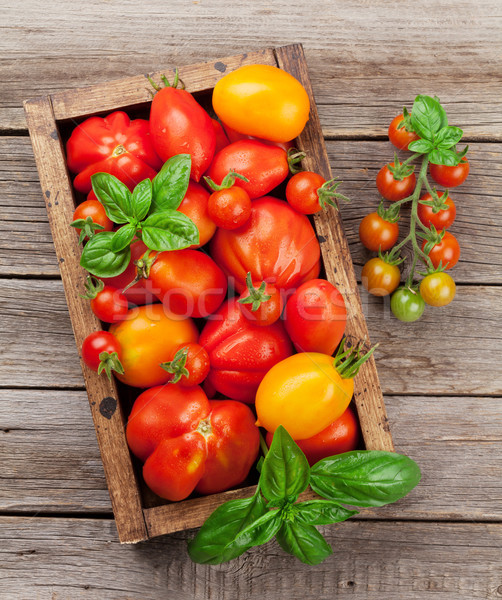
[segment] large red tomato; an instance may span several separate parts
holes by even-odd
[[[249,271],[253,281],[265,281],[281,289],[295,288],[303,282],[318,276],[319,272],[320,246],[313,228],[306,216],[298,213],[282,200],[267,196],[253,202],[251,216],[243,226],[234,230],[218,230],[211,242],[211,253],[215,260],[225,273],[234,280],[236,289],[241,293],[246,287],[246,276]]]
[[[198,342],[208,351],[211,367],[207,380],[218,392],[233,399],[249,403],[254,402],[255,394],[260,382],[272,366],[291,355],[293,350],[283,325],[280,321],[268,326],[258,326],[249,321],[242,312],[236,298],[226,301],[205,325]]]

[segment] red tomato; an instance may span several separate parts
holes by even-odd
[[[99,354],[106,353],[110,355],[116,352],[120,361],[122,353],[122,351],[120,343],[112,333],[105,331],[98,331],[86,336],[82,345],[82,359],[87,366],[94,371],[97,371],[102,361]]]
[[[441,209],[435,213],[433,207],[419,203],[417,211],[419,217],[421,221],[426,227],[431,228],[431,224],[439,231],[446,229],[452,225],[456,216],[456,207],[449,195],[446,199],[442,198],[445,192],[438,192],[438,196],[441,198],[443,203],[448,205],[448,209]],[[420,199],[420,201],[432,201],[432,195],[426,192]]]
[[[413,141],[420,139],[416,133],[408,131],[406,127],[398,128],[400,124],[404,119],[403,113],[393,119],[388,129],[388,134],[390,142],[396,147],[401,150],[407,150],[409,144]]]
[[[287,154],[282,148],[266,144],[256,140],[241,140],[227,146],[216,154],[209,170],[209,176],[216,184],[220,185],[225,177],[230,171],[234,171],[247,178],[248,182],[237,179],[235,185],[244,189],[249,195],[253,199],[266,195],[286,179],[289,173],[289,168]]]
[[[178,210],[190,218],[195,224],[199,231],[199,244],[191,247],[198,248],[206,244],[212,237],[216,230],[216,225],[211,219],[208,213],[208,201],[210,195],[203,186],[190,180],[187,191],[183,200],[178,208]]]
[[[320,247],[315,233],[307,217],[298,213],[285,202],[272,197],[264,197],[252,202],[251,218],[242,227],[233,231],[218,229],[210,244],[212,256],[227,275],[232,278],[239,293],[246,289],[246,276],[249,271],[253,281],[265,281],[283,290],[296,287],[307,280],[317,277],[319,273]]]
[[[390,201],[398,201],[412,194],[415,188],[416,182],[416,177],[414,173],[400,180],[395,180],[393,174],[389,170],[388,165],[384,165],[377,175],[376,183],[379,193],[386,199]],[[394,167],[394,162],[390,162],[390,166]]]
[[[198,182],[211,163],[215,152],[216,142],[216,136],[213,124],[207,112],[201,107],[190,93],[185,90],[168,87],[159,90],[154,96],[151,107],[150,120],[150,127],[154,148],[163,161],[167,161],[171,157],[178,154],[190,154],[192,159],[191,178]]]
[[[397,241],[399,233],[399,227],[397,222],[390,222],[381,217],[377,212],[372,212],[364,217],[361,222],[359,228],[359,235],[361,243],[370,250],[375,251],[385,251],[390,249]]]
[[[126,297],[118,289],[111,286],[105,286],[102,290],[96,294],[95,298],[91,299],[90,303],[93,313],[102,321],[108,323],[113,323],[118,322],[124,319],[128,312],[128,302]]]
[[[464,157],[457,166],[448,166],[431,164],[429,165],[431,177],[441,186],[445,188],[450,188],[459,186],[465,181],[469,173],[470,168],[469,163],[466,157]]]
[[[197,250],[186,249],[175,251],[168,251],[159,253],[150,270],[148,279],[155,294],[171,312],[179,316],[206,317],[216,311],[223,301],[227,292],[227,279],[221,270],[209,255]]]
[[[205,379],[209,373],[210,365],[209,356],[206,350],[198,343],[186,343],[177,347],[171,360],[161,365],[167,372],[173,374],[173,376],[168,383],[178,383],[183,387],[190,387],[201,384]]]
[[[244,225],[251,215],[251,200],[247,192],[243,189],[234,185],[232,187],[216,191],[211,194],[208,203],[208,213],[213,222],[219,227],[223,229],[232,230]]]
[[[121,290],[135,279],[137,272],[136,267],[134,263],[143,256],[147,249],[146,245],[141,241],[137,240],[131,244],[131,258],[128,266],[125,271],[117,276],[109,278],[101,278],[105,284]],[[138,306],[154,302],[156,298],[152,292],[148,280],[142,278],[134,285],[124,292],[124,294],[130,303]]]
[[[73,131],[67,143],[67,155],[68,167],[70,171],[78,174],[74,181],[75,188],[80,192],[87,193],[91,190],[91,175],[100,172],[110,173],[116,177],[132,190],[138,182],[148,178],[152,179],[163,164],[154,150],[150,134],[150,126],[147,120],[140,119],[130,120],[126,113],[118,110],[104,118],[96,117],[91,117],[76,127]]]
[[[317,352],[332,355],[342,339],[345,330],[347,315],[345,303],[342,294],[329,282],[322,279],[313,279],[302,284],[287,301],[285,313],[285,327],[295,347],[298,352]]]
[[[215,133],[216,138],[216,142],[215,153],[219,152],[221,150],[225,147],[231,143],[221,123],[216,119],[211,119]]]
[[[287,152],[289,149],[294,148],[294,140],[286,142],[276,142],[259,138],[253,136],[240,133],[230,127],[226,124],[224,124],[224,128],[230,142],[231,143],[242,140],[255,140],[268,145],[272,145],[281,148]]]
[[[79,205],[78,205],[73,215],[73,221],[80,219],[86,220],[89,216],[95,224],[101,225],[104,228],[96,230],[95,233],[99,233],[101,231],[112,231],[114,224],[107,216],[103,205],[96,199],[88,199]],[[76,229],[77,233],[80,234],[81,229]]]
[[[223,304],[207,323],[200,336],[199,343],[204,346],[210,357],[211,368],[207,379],[214,388],[225,396],[248,403],[254,402],[255,393],[262,379],[271,367],[292,354],[292,345],[280,320],[269,326],[258,326],[247,320],[241,310],[236,297]]]
[[[303,214],[314,214],[320,211],[323,207],[320,201],[319,192],[320,188],[327,182],[323,177],[316,173],[307,171],[303,171],[294,175],[289,181],[286,188],[286,198],[288,202],[294,209]]]
[[[349,407],[341,416],[319,433],[307,439],[295,440],[297,444],[306,456],[308,461],[311,466],[315,464],[321,459],[357,449],[359,438],[359,425],[353,410]],[[267,444],[269,448],[273,438],[273,433],[267,432],[266,439]]]
[[[250,278],[250,274],[248,274],[247,281],[247,288],[240,296],[238,300],[240,307],[246,318],[257,325],[262,326],[270,325],[276,322],[280,317],[284,306],[284,302],[280,290],[265,282],[257,283],[253,283]]]
[[[147,485],[160,496],[172,501],[184,500],[195,488],[199,493],[208,494],[223,491],[239,484],[246,478],[257,456],[259,447],[259,431],[255,423],[255,418],[250,409],[241,403],[232,401],[209,401],[199,386],[187,388],[175,385],[151,388],[139,396],[134,405],[128,421],[126,433],[128,442],[132,452],[144,462],[143,475]]]
[[[436,269],[441,261],[443,267],[446,267],[447,270],[456,265],[460,256],[460,247],[458,242],[454,235],[446,231],[440,243],[433,246],[428,255]],[[422,250],[424,250],[427,241],[423,239]]]

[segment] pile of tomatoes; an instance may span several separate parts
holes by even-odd
[[[405,111],[393,119],[388,130],[389,140],[399,150],[420,149],[401,164],[395,154],[395,160],[383,166],[377,174],[376,185],[382,198],[378,209],[364,217],[359,226],[360,241],[369,250],[378,252],[378,256],[367,261],[362,270],[362,283],[371,294],[382,297],[392,294],[390,307],[393,313],[400,321],[411,322],[421,318],[426,304],[436,307],[448,305],[455,297],[456,287],[453,279],[446,271],[457,265],[460,255],[460,247],[456,238],[449,230],[456,217],[456,206],[448,190],[463,184],[469,173],[469,161],[464,155],[456,165],[434,164],[426,153],[427,145],[421,149],[415,143],[421,139],[413,129],[411,122],[411,113]],[[400,211],[406,203],[411,203],[409,233],[398,244]],[[401,276],[400,265],[406,260],[399,254],[406,244],[411,245],[413,258],[404,284],[400,288]],[[418,178],[410,161],[422,154],[422,165]],[[415,274],[420,264],[424,270],[420,283],[415,282]],[[431,186],[427,178],[427,172],[437,185],[444,189],[440,191]],[[437,102],[437,109],[444,112],[437,98],[417,97]],[[390,201],[390,206],[385,209],[384,200]],[[445,126],[444,130],[457,129]],[[421,191],[425,187],[425,194]]]
[[[244,481],[256,460],[260,444],[259,425],[267,429],[269,438],[281,423],[299,443],[312,464],[323,457],[354,449],[358,443],[358,425],[350,404],[356,370],[371,353],[364,354],[360,346],[347,350],[342,342],[347,316],[344,298],[331,283],[320,277],[320,246],[308,216],[339,198],[337,181],[326,181],[316,173],[296,171],[301,155],[290,142],[300,134],[309,116],[309,97],[300,83],[282,70],[260,64],[241,68],[225,76],[214,88],[213,107],[218,119],[212,118],[190,93],[173,85],[159,88],[153,99],[149,120],[131,119],[123,112],[88,119],[75,129],[67,144],[68,165],[77,191],[89,196],[76,207],[73,226],[80,230],[81,241],[134,225],[137,229],[130,243],[130,261],[122,272],[112,277],[89,276],[85,296],[90,299],[92,310],[109,329],[92,333],[83,341],[82,359],[89,368],[115,375],[122,383],[140,391],[127,422],[127,439],[131,450],[143,463],[144,482],[158,495],[175,502],[195,492],[205,494],[223,491]],[[190,180],[177,210],[196,223],[199,242],[182,249],[152,252],[140,228],[148,207],[142,209],[145,179],[151,179],[158,198],[167,198],[172,191],[154,179],[165,161],[189,153],[191,160]],[[108,192],[92,188],[95,173],[110,173],[131,190],[129,212],[142,215],[128,224],[109,208],[108,197],[122,188],[108,178]]]

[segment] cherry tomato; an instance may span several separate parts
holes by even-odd
[[[174,350],[181,345],[198,341],[198,331],[191,319],[181,319],[176,315],[170,312],[161,304],[155,304],[138,307],[130,310],[126,319],[110,327],[110,332],[115,335],[122,348],[122,364],[124,368],[124,375],[116,375],[123,383],[136,387],[145,388],[163,384],[168,382],[172,375],[161,368],[160,364],[170,360],[174,354]]]
[[[448,304],[454,299],[456,291],[455,282],[449,274],[442,272],[438,272],[427,275],[421,282],[420,287],[420,294],[425,302],[426,304],[437,307],[444,306]]]
[[[108,323],[113,323],[118,322],[124,319],[128,312],[128,302],[126,297],[118,289],[111,286],[105,286],[102,290],[96,294],[95,298],[91,299],[90,303],[93,313],[102,321]]]
[[[214,126],[207,112],[202,108],[188,91],[171,87],[164,87],[157,92],[152,100],[150,116],[150,130],[155,150],[162,160],[166,161],[173,156],[182,153],[191,155],[192,162],[191,169],[191,178],[198,182],[211,163],[215,152],[216,142],[216,136]]]
[[[100,354],[105,353],[111,355],[115,352],[118,356],[119,360],[121,360],[122,354],[122,350],[120,342],[112,333],[105,331],[98,331],[93,333],[92,333],[85,338],[82,345],[82,359],[87,366],[94,371],[98,371],[101,361]]]
[[[287,301],[285,315],[285,328],[298,352],[319,352],[330,355],[334,352],[342,339],[346,324],[347,314],[345,303],[343,297],[336,287],[326,280],[320,279],[313,279],[302,284]]]
[[[247,278],[247,289],[242,292],[238,300],[241,310],[248,320],[257,325],[262,326],[270,325],[274,323],[280,318],[284,305],[282,294],[276,287],[265,282],[257,283],[252,283],[250,272]]]
[[[189,387],[201,384],[205,379],[209,373],[210,365],[209,356],[206,350],[199,343],[189,343],[185,344],[181,344],[176,350],[172,358],[169,362],[161,364],[168,373],[174,374],[168,383],[178,383],[183,387]]]
[[[418,135],[414,132],[409,132],[406,127],[398,128],[400,124],[404,119],[403,113],[393,119],[388,129],[388,134],[390,142],[396,147],[401,150],[407,150],[409,144],[413,141],[420,139]]]
[[[372,212],[364,217],[361,222],[359,228],[359,237],[362,244],[370,250],[375,251],[379,250],[384,251],[389,250],[397,241],[399,233],[399,227],[397,222],[390,222],[381,217],[377,212]]]
[[[466,157],[463,157],[457,166],[436,165],[431,163],[429,167],[431,176],[439,185],[445,188],[450,188],[459,186],[465,181],[469,173],[470,166]]]
[[[303,214],[314,214],[318,212],[322,209],[318,191],[326,182],[324,178],[315,172],[304,171],[294,175],[289,181],[286,188],[286,198],[288,202],[294,209]]]
[[[220,185],[227,174],[231,171],[235,171],[250,181],[247,182],[237,178],[235,185],[244,189],[252,200],[267,194],[286,179],[289,173],[287,153],[281,148],[258,141],[245,139],[228,145],[216,154],[209,170],[209,176],[216,184]]]
[[[240,294],[246,287],[246,273],[251,272],[252,281],[265,281],[283,290],[296,287],[305,281],[317,277],[319,273],[320,246],[315,233],[307,217],[298,213],[285,202],[272,197],[265,197],[253,201],[251,215],[246,224],[234,231],[218,229],[211,242],[210,249],[213,257],[227,275],[233,279],[236,289]]]
[[[401,180],[395,180],[393,175],[388,167],[389,165],[384,165],[377,174],[376,183],[379,193],[386,199],[390,201],[398,201],[412,194],[416,184],[416,175],[413,173]],[[390,166],[394,167],[394,162],[391,162]]]
[[[94,233],[98,233],[102,231],[112,231],[114,224],[108,217],[102,204],[96,199],[88,199],[78,205],[73,214],[73,220],[86,220],[89,216],[94,223],[103,227],[103,229],[97,229]],[[80,233],[81,229],[76,229],[77,233]]]
[[[285,71],[273,66],[256,64],[241,67],[225,75],[215,86],[213,92],[213,108],[220,119],[227,125],[241,133],[278,142],[285,142],[296,138],[302,131],[309,117],[310,104],[308,95],[301,83],[291,75]]]
[[[417,291],[402,287],[394,292],[391,297],[391,304],[390,304],[392,312],[397,319],[404,322],[413,322],[419,319],[423,314],[425,307],[425,303],[422,297]]]
[[[342,415],[323,430],[317,434],[309,438],[295,441],[306,456],[308,461],[311,466],[324,458],[357,449],[359,438],[359,425],[356,417],[352,409],[349,406]],[[267,444],[269,448],[273,438],[273,433],[267,432],[266,439]]]
[[[436,212],[435,213],[431,206],[418,203],[418,216],[424,225],[429,228],[433,225],[438,231],[445,229],[451,226],[455,219],[456,215],[456,207],[449,195],[446,199],[443,198],[444,192],[438,192],[438,195],[441,199],[443,203],[448,205],[448,209],[442,209]],[[427,192],[425,195],[421,196],[420,201],[432,201],[432,196]]]
[[[398,287],[400,280],[400,271],[397,265],[392,265],[377,257],[369,260],[364,266],[361,273],[361,280],[363,285],[372,295],[379,296],[386,296],[393,292]]]
[[[434,245],[428,254],[434,267],[437,268],[441,262],[443,267],[449,269],[456,265],[460,256],[460,247],[458,242],[454,235],[447,231],[446,231],[440,243]],[[427,241],[423,239],[422,250],[425,248]]]
[[[227,280],[224,274],[211,257],[199,250],[185,249],[187,250],[167,251],[159,253],[150,269],[148,279],[155,294],[172,313],[182,317],[206,317],[216,311],[223,301],[227,292]]]
[[[251,215],[251,200],[247,192],[243,189],[235,185],[231,187],[213,192],[209,198],[208,205],[208,213],[213,222],[220,228],[228,230],[232,230],[244,225]]]
[[[216,225],[211,219],[208,213],[208,201],[210,195],[203,186],[197,183],[190,181],[184,198],[178,208],[178,210],[190,218],[195,224],[199,231],[199,244],[191,246],[191,248],[198,248],[206,244],[212,237],[216,230]]]

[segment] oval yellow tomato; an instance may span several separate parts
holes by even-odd
[[[310,105],[308,95],[301,83],[286,71],[270,65],[246,65],[226,75],[216,84],[213,93],[213,108],[223,123],[240,133],[275,142],[288,142],[300,134],[308,120]]]
[[[258,389],[255,402],[259,425],[272,432],[281,424],[294,439],[304,439],[316,435],[344,413],[353,395],[354,385],[352,378],[342,378],[334,364],[334,357],[325,354],[309,352],[296,354],[280,362],[271,368],[265,376]]]
[[[162,304],[153,304],[130,309],[127,317],[122,321],[110,327],[110,332],[115,335],[121,346],[122,352],[121,362],[124,368],[124,375],[116,374],[117,378],[124,383],[138,388],[148,388],[166,383],[173,376],[160,367],[160,363],[170,361],[174,354],[177,347],[183,344],[198,341],[198,332],[192,320],[188,318],[181,319],[167,310]]]

